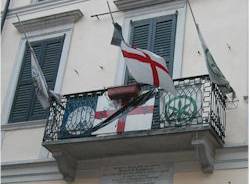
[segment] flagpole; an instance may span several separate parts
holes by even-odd
[[[114,26],[115,28],[115,24],[117,24],[114,20],[110,6],[108,1],[107,2],[108,7],[109,11],[109,12],[112,22],[112,23]],[[121,35],[121,37],[124,42],[128,47],[129,45],[124,39],[122,33],[120,33]]]
[[[27,35],[25,30],[24,27],[24,26],[20,20],[19,16],[18,15],[17,13],[16,16],[18,20],[19,24],[20,23],[22,31],[29,46],[29,47],[33,53],[33,49]]]
[[[109,8],[109,13],[111,17],[113,25],[114,24],[115,24],[113,16],[111,10],[110,6],[108,1],[107,0],[108,10]]]
[[[189,1],[190,0],[187,0],[188,5],[190,9],[193,20],[196,26],[197,25],[198,25],[194,16],[193,9],[192,11],[191,5]]]

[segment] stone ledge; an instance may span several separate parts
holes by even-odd
[[[188,133],[196,131],[209,131],[213,134],[220,145],[223,145],[223,143],[214,132],[210,127],[208,124],[207,126],[203,125],[205,126],[182,127],[178,127],[158,129],[151,130],[135,131],[125,132],[124,134],[120,135],[115,135],[117,134],[111,135],[94,136],[78,138],[73,138],[58,140],[51,140],[45,141],[44,140],[43,145],[55,145],[72,143],[87,142],[91,142],[106,141],[124,139],[135,138],[151,136],[164,135],[168,134],[172,135],[180,133]]]
[[[24,122],[10,123],[2,125],[1,126],[1,130],[3,131],[7,131],[18,130],[25,129],[40,128],[44,128],[47,120],[45,119],[41,119],[43,120],[37,120]]]
[[[179,1],[177,0],[135,0],[137,1],[133,0],[117,0],[115,1],[114,2],[114,3],[117,7],[119,10],[124,11],[132,9],[134,9],[146,7],[159,4],[171,2],[175,1]]]
[[[13,23],[13,24],[20,33],[23,33],[24,31],[29,32],[38,30],[67,24],[77,22],[82,16],[83,18],[83,14],[80,9],[76,9],[78,10],[73,10],[56,14],[45,16],[27,20],[22,20],[22,22],[17,22]]]
[[[14,8],[10,9],[7,15],[7,19],[8,18],[16,17],[16,14],[21,15],[25,15],[38,12],[45,11],[60,7],[68,6],[73,4],[85,2],[90,0],[51,0],[53,1],[49,0],[51,1],[43,1],[34,3],[24,6]]]
[[[22,182],[33,182],[44,181],[63,180],[62,176],[57,168],[55,159],[51,158],[52,159],[29,160],[8,162],[2,162],[2,183],[9,183],[16,184]],[[153,154],[127,155],[119,157],[110,157],[92,160],[88,160],[82,161],[78,163],[79,167],[77,168],[77,172],[79,175],[84,174],[89,174],[94,175],[93,171],[97,171],[103,165],[113,162],[117,162],[127,160],[131,161],[138,160],[155,160],[174,161],[175,165],[175,170],[178,172],[184,172],[199,171],[199,164],[192,155],[194,154],[194,150],[185,152],[183,151],[177,152],[161,153]],[[216,149],[216,154],[214,166],[214,170],[237,169],[248,169],[248,149],[247,145],[235,145],[225,148]]]
[[[1,168],[2,170],[1,175],[1,179],[3,184],[8,183],[17,183],[26,182],[41,181],[45,181],[62,180],[62,176],[58,170],[56,161],[54,159],[38,160],[40,159],[37,160],[21,161],[0,163],[2,164]]]

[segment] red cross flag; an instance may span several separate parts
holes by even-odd
[[[174,86],[173,81],[169,74],[168,68],[166,67],[165,60],[161,57],[147,50],[145,50],[137,48],[132,48],[125,43],[123,41],[121,44],[121,48],[124,59],[130,73],[138,83],[141,83],[150,84],[156,87],[160,87],[167,91],[167,92],[171,92],[172,94],[176,94],[176,91]]]
[[[138,107],[131,111],[126,115],[116,120],[92,133],[92,135],[98,135],[117,134],[121,134],[125,132],[132,131],[147,130],[151,129],[152,123],[153,114],[155,98],[151,98],[144,104]],[[116,110],[110,103],[110,102],[107,97],[103,96],[99,96],[98,99],[97,106],[95,114],[95,120],[93,125],[95,126],[99,124],[108,117],[113,114]]]

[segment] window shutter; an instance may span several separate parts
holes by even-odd
[[[143,49],[150,49],[150,38],[152,34],[152,27],[151,29],[152,20],[150,19],[146,19],[146,20],[131,22],[132,26],[131,34],[131,38],[130,42],[133,47],[135,47]],[[125,82],[128,84],[131,84],[136,82],[134,78],[130,75],[128,69],[126,69],[126,78]]]
[[[34,120],[43,119],[47,117],[48,111],[43,110],[35,94],[34,88],[32,83],[31,72],[31,60],[30,51],[26,43],[26,47],[22,63],[21,71],[20,72],[17,86],[15,95],[12,106],[11,113],[9,119],[9,123],[16,122]],[[31,43],[34,50],[38,59],[40,65],[45,76],[49,89],[53,89],[55,84],[59,64],[64,40],[64,36],[60,37],[46,40],[34,42]]]
[[[176,24],[176,15],[169,15],[167,16],[155,18],[154,22],[153,29],[152,50],[155,54],[159,55],[165,59],[167,67],[168,67],[171,77],[172,76],[173,70],[174,52],[175,44]]]
[[[146,19],[148,20],[136,21],[131,23],[132,25],[131,43],[131,44],[134,48],[135,47],[143,49],[147,49],[150,50],[150,43],[152,32],[152,19]]]
[[[64,41],[64,37],[60,37],[56,38],[50,39],[44,42],[43,43],[43,48],[44,48],[41,56],[42,60],[41,68],[45,76],[46,81],[49,88],[49,89],[53,90],[55,85],[57,74],[58,69],[61,56],[62,49]],[[39,101],[36,97],[35,92],[34,94],[35,98],[32,102],[32,109],[30,112],[30,120],[43,119],[47,117],[48,111],[43,110],[42,106],[41,106]]]

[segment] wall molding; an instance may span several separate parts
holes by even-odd
[[[138,161],[138,162],[147,160],[148,161],[152,160],[153,161],[161,160],[174,162],[175,172],[181,172],[200,171],[200,166],[199,162],[195,157],[195,151],[193,151],[161,153],[149,154],[130,155],[120,156],[108,158],[103,158],[91,160],[80,161],[78,164],[77,173],[77,177],[90,177],[88,176],[98,177],[101,171],[101,166],[103,167],[107,165],[120,164]],[[59,172],[56,161],[52,157],[47,159],[43,159],[22,161],[5,162],[1,163],[2,165],[2,184],[12,183],[13,184],[29,182],[63,180],[63,176]],[[237,146],[222,148],[216,150],[215,162],[214,163],[214,170],[243,169],[248,169],[248,146],[239,145]]]
[[[62,180],[62,176],[58,170],[57,165],[54,159],[48,159],[44,160],[32,160],[26,161],[10,162],[2,163],[2,167],[1,178],[2,183],[21,183],[39,181],[45,181]]]
[[[78,10],[73,10],[55,14],[47,16],[40,17],[32,19],[26,20],[22,20],[21,22],[17,22],[13,23],[13,24],[20,33],[26,32],[30,32],[43,29],[58,26],[72,23],[77,22],[82,16],[83,18],[83,12],[82,14],[81,10],[77,9]]]
[[[159,4],[166,3],[173,1],[176,1],[174,0],[135,0],[137,1],[131,0],[118,0],[114,1],[114,3],[117,7],[119,10],[124,11],[131,9],[135,9],[139,8],[146,7]]]
[[[47,120],[46,119],[42,119],[42,120],[29,121],[25,122],[12,123],[6,124],[1,125],[1,130],[4,131],[20,130],[25,129],[43,128],[44,128]]]
[[[48,10],[57,8],[67,6],[78,3],[89,1],[90,0],[53,0],[51,1],[43,1],[34,3],[24,6],[10,9],[7,16],[7,20],[9,18],[15,17],[17,15],[15,14],[21,15],[25,15],[33,13],[41,12],[42,11],[46,11]]]
[[[160,153],[148,154],[128,155],[111,157],[82,161],[78,162],[78,175],[85,174],[98,173],[98,168],[100,168],[100,165],[104,165],[115,164],[123,162],[125,163],[132,162],[130,163],[137,162],[142,162],[146,160],[150,160],[154,161],[161,160],[174,162],[176,172],[187,172],[200,171],[201,169],[199,158],[196,157],[196,151],[195,149],[191,151]],[[236,146],[228,148],[220,148],[215,150],[214,165],[214,171],[218,170],[241,169],[248,169],[248,146]]]

